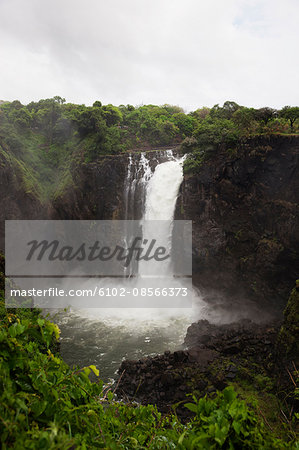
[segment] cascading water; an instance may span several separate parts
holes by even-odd
[[[171,240],[174,214],[178,191],[183,179],[183,170],[182,165],[185,157],[174,159],[172,152],[169,149],[167,157],[172,159],[157,166],[153,175],[148,182],[146,192],[146,201],[143,216],[143,237],[150,241],[156,238],[171,254]],[[148,264],[141,263],[139,273],[143,276],[147,274],[149,270],[156,275],[159,274],[164,277],[172,275],[169,260],[163,263],[154,261],[148,268]],[[159,220],[159,227],[156,225]]]
[[[179,188],[183,180],[183,173],[182,164],[185,157],[165,162],[157,166],[154,173],[149,182],[147,187],[146,200],[144,215],[144,220],[164,220],[173,221],[175,206]],[[171,153],[171,158],[173,157]]]
[[[57,319],[62,331],[62,343],[61,350],[66,361],[72,364],[84,365],[89,364],[96,364],[101,371],[103,378],[111,377],[124,358],[136,358],[178,348],[183,340],[187,326],[191,323],[190,310],[164,308],[138,308],[104,309],[100,308],[96,310],[91,309],[82,311],[71,312]],[[150,239],[158,233],[161,241],[165,247],[171,249],[171,236],[173,219],[178,191],[183,178],[183,172],[182,168],[183,158],[175,158],[171,150],[157,155],[151,161],[144,153],[129,156],[127,174],[124,187],[124,206],[125,218],[129,220],[136,219],[140,220],[143,230],[143,238]],[[157,273],[169,276],[171,286],[174,282],[171,273],[171,267],[165,263],[163,271],[160,263],[157,267]],[[141,286],[146,273],[146,267],[141,263],[138,270],[139,276],[138,282]],[[130,229],[125,228],[124,242],[129,246]],[[115,286],[115,279],[105,278],[105,285]],[[152,228],[150,221],[162,221],[160,226]],[[164,160],[153,169],[155,158]]]
[[[125,212],[124,219],[129,220],[139,219],[143,212],[146,194],[146,186],[153,174],[150,166],[150,162],[144,153],[141,153],[139,159],[137,159],[130,154],[129,159],[126,179],[124,189]]]

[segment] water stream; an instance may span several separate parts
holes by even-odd
[[[61,352],[63,357],[69,364],[82,366],[94,363],[99,369],[103,380],[113,379],[120,364],[123,359],[138,359],[142,357],[180,348],[187,328],[191,322],[191,309],[143,308],[102,309],[60,312],[55,318],[61,330]],[[134,219],[143,221],[143,237],[150,238],[153,234],[158,232],[163,235],[163,242],[167,245],[171,245],[172,224],[179,187],[183,179],[183,158],[174,156],[170,149],[166,152],[157,153],[153,162],[143,153],[129,156],[127,174],[124,187],[124,202],[125,218],[129,220]],[[166,226],[152,229],[149,224],[151,220],[167,220]],[[140,277],[144,276],[145,268],[140,264],[139,271]],[[131,230],[126,229],[124,240],[128,239]],[[111,278],[111,287],[116,282]],[[165,274],[170,268],[165,266]]]

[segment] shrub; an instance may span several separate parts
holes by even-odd
[[[78,448],[82,449],[97,448],[117,449],[148,448],[156,449],[259,448],[268,449],[291,448],[288,444],[273,438],[268,433],[253,411],[242,401],[238,399],[236,394],[232,388],[228,388],[211,399],[205,397],[198,400],[194,397],[194,403],[186,403],[186,407],[194,413],[194,418],[184,425],[174,413],[163,417],[154,405],[135,406],[118,401],[111,390],[104,388],[100,379],[96,382],[91,382],[88,375],[92,372],[98,377],[99,373],[95,366],[71,369],[54,351],[56,338],[60,335],[57,326],[41,316],[37,310],[6,310],[2,301],[0,307],[1,328],[0,332],[0,440],[3,449],[65,449]]]

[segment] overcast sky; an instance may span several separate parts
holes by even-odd
[[[69,102],[91,104],[98,99],[104,104],[178,104],[188,111],[204,106],[209,106],[229,100],[233,100],[242,105],[258,107],[266,106],[279,107],[286,105],[299,105],[298,73],[299,60],[298,56],[299,0],[56,0],[0,0],[0,100],[11,100],[18,99],[24,103],[57,95],[64,97]]]

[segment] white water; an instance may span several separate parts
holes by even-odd
[[[89,309],[71,312],[57,319],[62,331],[62,344],[61,351],[67,362],[81,365],[87,363],[96,363],[102,371],[104,378],[111,377],[123,358],[136,358],[178,348],[182,342],[187,328],[191,322],[191,308],[176,308],[140,308],[131,308]],[[134,219],[134,209],[136,202],[136,193],[139,197],[139,204],[143,210],[142,222],[143,226],[143,238],[150,239],[158,234],[163,244],[171,250],[171,237],[173,220],[177,196],[183,177],[183,158],[175,158],[169,150],[165,157],[169,160],[157,165],[154,172],[145,154],[141,154],[138,162],[130,155],[124,189],[125,212],[126,218]],[[166,264],[162,270],[160,262],[157,266],[157,273],[164,275],[163,282],[163,287],[171,287],[180,286],[179,281],[172,278],[170,266]],[[143,287],[146,275],[146,268],[142,263],[139,267],[139,278],[136,286]],[[105,278],[102,282],[104,286],[117,287],[116,279]],[[159,226],[152,227],[149,221],[165,221]],[[126,235],[123,240],[128,240]]]
[[[180,186],[183,180],[183,162],[185,157],[174,159],[171,151],[167,156],[173,160],[162,163],[157,166],[153,175],[148,182],[146,192],[146,200],[142,223],[143,225],[143,237],[149,241],[155,239],[166,248],[170,254],[171,249],[173,221],[176,202]],[[144,262],[139,265],[139,272],[142,278],[148,274],[164,277],[164,284],[166,288],[169,283],[169,287],[173,287],[173,281],[170,262],[167,260],[163,263],[154,261],[150,264]],[[165,277],[169,278],[168,283]]]
[[[142,199],[143,216],[141,220],[143,231],[143,238],[149,241],[155,239],[171,253],[171,239],[174,214],[177,197],[183,178],[183,165],[184,157],[175,158],[171,150],[168,150],[165,156],[170,160],[157,165],[154,171],[151,170],[150,163],[145,154],[141,153],[139,162],[134,166],[133,157],[129,156],[128,170],[125,185],[125,209],[127,215],[129,209],[127,205],[134,205],[137,192]],[[169,320],[185,320],[187,325],[191,323],[191,309],[182,307],[176,308],[158,308],[148,307],[151,299],[139,297],[138,302],[138,308],[114,308],[82,309],[76,312],[82,317],[104,321],[111,326],[116,326],[120,324],[126,327],[135,329],[152,329],[158,325],[164,327],[169,326]],[[164,263],[154,261],[150,262],[140,262],[137,279],[131,281],[131,287],[139,289],[150,286],[147,282],[147,277],[151,278],[155,276],[161,278],[161,282],[156,285],[167,288],[183,287],[178,279],[172,278],[171,265],[168,261]],[[119,288],[123,286],[123,282],[113,278],[106,278],[101,281],[101,287]],[[128,236],[130,230],[126,227],[124,241],[128,248],[130,240]],[[120,305],[123,299],[118,299]],[[125,272],[127,276],[130,272]]]
[[[182,165],[185,157],[165,162],[157,166],[153,175],[148,184],[146,195],[146,201],[144,217],[145,220],[164,220],[173,221],[175,206],[179,188],[183,180],[183,170]]]

